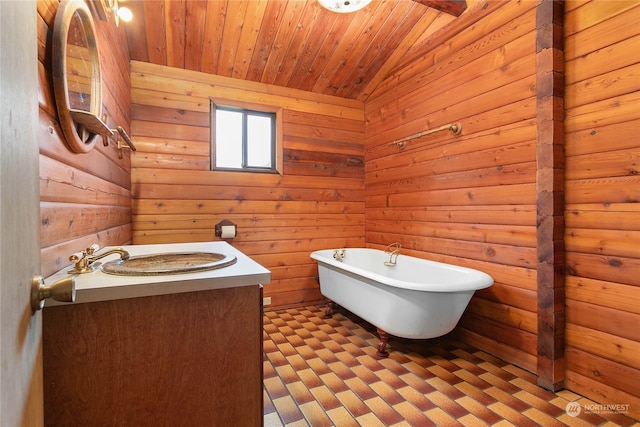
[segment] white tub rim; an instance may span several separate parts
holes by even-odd
[[[449,269],[475,277],[463,283],[450,283],[416,282],[396,279],[369,271],[363,268],[341,261],[336,260],[331,256],[335,250],[344,250],[347,254],[351,251],[369,251],[379,253],[384,253],[384,251],[376,248],[356,247],[350,248],[337,248],[316,250],[310,254],[311,258],[335,269],[352,273],[387,286],[411,290],[427,292],[465,292],[474,291],[491,287],[494,281],[491,276],[481,271],[475,269],[416,257],[409,255],[399,254],[397,260],[398,266],[389,268],[402,268],[402,260],[409,258],[416,260],[421,263],[435,267]]]

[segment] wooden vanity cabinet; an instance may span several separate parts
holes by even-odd
[[[50,426],[263,426],[262,355],[262,288],[258,285],[61,306],[45,307],[43,313],[44,403],[45,425]]]

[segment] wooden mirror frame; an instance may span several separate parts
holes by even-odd
[[[94,24],[89,7],[81,0],[63,0],[60,4],[55,16],[52,46],[52,76],[54,92],[59,122],[67,144],[72,151],[78,153],[85,153],[93,148],[98,136],[111,134],[112,132],[100,118],[102,110],[100,64]],[[89,55],[91,62],[88,66],[91,72],[90,79],[90,106],[88,111],[73,109],[70,102],[68,77],[67,72],[67,44],[71,23],[76,16],[80,18],[80,22],[86,38]]]

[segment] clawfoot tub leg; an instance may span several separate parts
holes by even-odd
[[[332,301],[328,299],[327,300],[327,305],[325,309],[325,317],[327,318],[331,318],[333,315],[334,309],[336,308],[336,304]]]
[[[388,344],[389,334],[377,327],[377,331],[380,337],[380,342],[378,345],[376,355],[380,357],[385,358],[389,356],[389,354],[386,350],[387,342]]]

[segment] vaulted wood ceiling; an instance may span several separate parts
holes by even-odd
[[[225,76],[354,99],[364,99],[396,66],[402,58],[427,41],[435,32],[455,19],[477,0],[376,0],[359,11],[347,14],[334,13],[325,9],[315,0],[120,0],[121,4],[129,7],[135,16],[132,22],[119,24],[125,26],[131,59]]]

